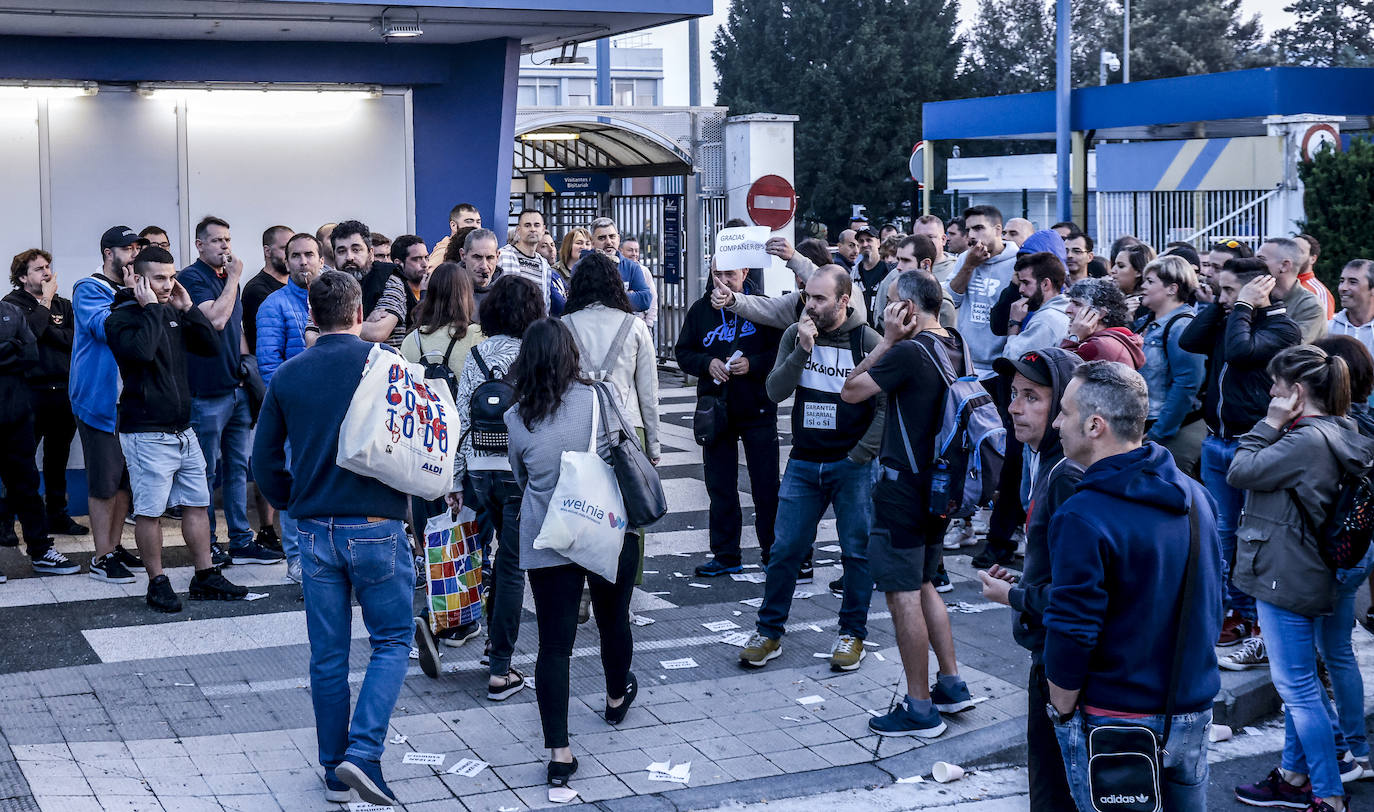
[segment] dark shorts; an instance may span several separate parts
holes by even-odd
[[[933,581],[941,565],[943,549],[941,544],[949,521],[929,514],[926,508],[927,494],[915,477],[905,473],[895,480],[885,476],[886,471],[880,468],[880,477],[874,488],[874,516],[868,551],[869,563],[876,589],[882,592],[920,591],[922,584]]]
[[[130,482],[123,452],[118,435],[100,430],[90,426],[78,418],[77,424],[82,446],[89,497],[100,499],[111,499],[119,491],[130,491]]]

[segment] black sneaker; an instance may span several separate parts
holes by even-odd
[[[248,593],[248,589],[230,582],[222,574],[218,568],[213,568],[203,573],[198,573],[192,578],[189,590],[189,597],[193,600],[215,600],[232,601],[245,599]]]
[[[89,528],[74,521],[70,516],[63,514],[63,515],[49,519],[49,532],[59,535],[81,536],[89,533]]]
[[[947,593],[953,590],[948,574],[942,567],[931,580],[932,583],[938,593]]]
[[[211,542],[211,557],[212,565],[218,567],[223,567],[231,565],[231,557],[229,553],[216,543]]]
[[[273,526],[268,526],[260,529],[255,538],[255,543],[262,547],[279,553],[283,552],[281,540]]]
[[[66,575],[75,574],[80,571],[80,565],[67,558],[53,547],[48,546],[39,557],[31,558],[31,562],[35,572],[42,575]]]
[[[147,604],[152,608],[160,612],[169,613],[176,613],[182,611],[182,603],[174,591],[166,574],[150,578],[146,599]]]
[[[844,591],[844,577],[843,574],[838,578],[829,582],[829,588],[830,592],[836,595],[842,595]]]
[[[119,545],[117,545],[112,554],[116,560],[128,570],[132,572],[145,572],[146,569],[143,562],[140,557]]]
[[[726,565],[715,559],[713,559],[705,563],[696,567],[694,571],[696,576],[701,577],[717,577],[725,575],[744,572],[741,564],[730,565]]]
[[[810,584],[814,582],[814,567],[811,561],[806,561],[800,566],[797,581],[798,584]]]
[[[451,647],[460,647],[481,633],[481,625],[475,621],[455,627],[450,627],[442,630],[436,635],[437,639],[445,645]]]
[[[132,583],[136,580],[132,572],[120,562],[113,552],[91,560],[88,576],[99,581],[122,584]]]
[[[424,617],[415,617],[415,646],[418,652],[418,660],[423,673],[433,679],[437,679],[440,674],[439,654],[435,644],[435,638],[431,630],[428,618]]]
[[[232,547],[229,552],[233,565],[248,565],[252,564],[267,565],[278,563],[284,560],[283,553],[267,549],[255,542],[251,542],[241,547]]]

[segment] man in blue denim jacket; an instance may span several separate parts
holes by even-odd
[[[1070,787],[1080,809],[1093,809],[1088,783],[1087,736],[1093,728],[1110,724],[1145,726],[1162,735],[1177,638],[1184,637],[1171,726],[1162,757],[1160,784],[1165,810],[1206,810],[1207,771],[1206,748],[1213,701],[1220,686],[1213,644],[1219,631],[1222,581],[1220,552],[1213,505],[1202,486],[1179,472],[1166,448],[1142,440],[1148,405],[1147,385],[1137,372],[1118,362],[1090,361],[1076,368],[1053,426],[1059,430],[1066,457],[1086,468],[1076,493],[1065,501],[1052,519],[1050,531],[1051,585],[1044,616],[1045,635],[1044,662],[1050,698],[1046,711],[1054,721]],[[1181,590],[1190,557],[1190,514],[1196,517],[1200,545],[1193,566],[1194,592],[1185,607]]]

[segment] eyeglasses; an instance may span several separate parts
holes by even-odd
[[[1086,249],[1079,247],[1075,247],[1066,249],[1068,254],[1079,255],[1084,255],[1088,253]]]

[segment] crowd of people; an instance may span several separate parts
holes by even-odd
[[[705,293],[687,309],[673,353],[698,394],[694,424],[709,501],[709,558],[694,569],[704,579],[744,572],[744,514],[738,495],[742,446],[765,585],[754,632],[737,656],[747,671],[779,658],[795,587],[814,578],[812,552],[823,515],[833,510],[843,573],[828,586],[841,600],[829,665],[839,672],[862,668],[872,592],[884,593],[901,654],[906,696],[868,725],[881,736],[940,737],[947,715],[973,710],[941,593],[951,588],[943,555],[972,553],[985,597],[1014,608],[1013,636],[1030,654],[1027,727],[1032,809],[1089,809],[1090,732],[1116,724],[1150,728],[1160,740],[1165,809],[1205,809],[1207,733],[1221,669],[1270,667],[1287,711],[1283,764],[1235,796],[1247,804],[1342,812],[1345,782],[1374,776],[1364,729],[1363,688],[1351,645],[1356,589],[1370,576],[1371,556],[1337,571],[1319,553],[1319,539],[1374,457],[1374,261],[1350,259],[1334,297],[1312,273],[1321,245],[1310,235],[1163,247],[1122,236],[1098,259],[1092,238],[1070,221],[1047,228],[977,205],[948,222],[927,214],[907,234],[857,218],[835,243],[774,237],[765,247],[796,275],[796,292],[764,297],[755,271],[711,267]],[[538,210],[524,209],[503,240],[465,203],[450,212],[450,235],[430,248],[418,235],[385,237],[352,219],[305,231],[277,225],[262,233],[263,268],[247,282],[226,221],[208,216],[194,230],[197,261],[178,271],[164,229],[113,227],[100,236],[101,268],[60,297],[50,255],[36,248],[16,255],[0,317],[0,475],[35,573],[75,575],[81,566],[54,548],[51,535],[88,533],[68,515],[65,464],[75,434],[82,438],[94,554],[86,571],[94,579],[131,584],[144,571],[150,608],[177,613],[182,604],[163,570],[161,519],[178,519],[192,560],[191,600],[243,600],[224,567],[279,564],[303,587],[311,652],[311,687],[328,799],[394,803],[378,761],[413,644],[426,675],[440,677],[438,646],[461,646],[484,634],[488,700],[504,701],[534,681],[553,787],[566,787],[578,768],[568,735],[569,666],[578,624],[595,617],[605,672],[607,724],[622,722],[636,699],[630,597],[643,572],[643,528],[625,527],[613,581],[536,542],[558,482],[562,452],[591,449],[608,459],[621,425],[655,466],[660,458],[655,285],[612,219],[598,218],[555,239]],[[336,465],[339,432],[369,351],[381,343],[451,387],[460,427],[452,492],[431,503]],[[413,597],[427,570],[416,558],[426,518],[472,508],[485,551],[483,621],[434,631]],[[948,443],[957,409],[982,410],[999,460],[977,505],[958,505],[971,462]],[[356,597],[371,637],[372,660],[351,715],[348,700],[349,603]],[[536,609],[538,657],[533,681],[512,666],[527,577]],[[778,405],[791,398],[791,451],[779,476]],[[119,545],[125,521],[133,523],[137,554]],[[1318,656],[1330,675],[1334,704],[1321,686]],[[215,494],[226,530],[217,534]]]

